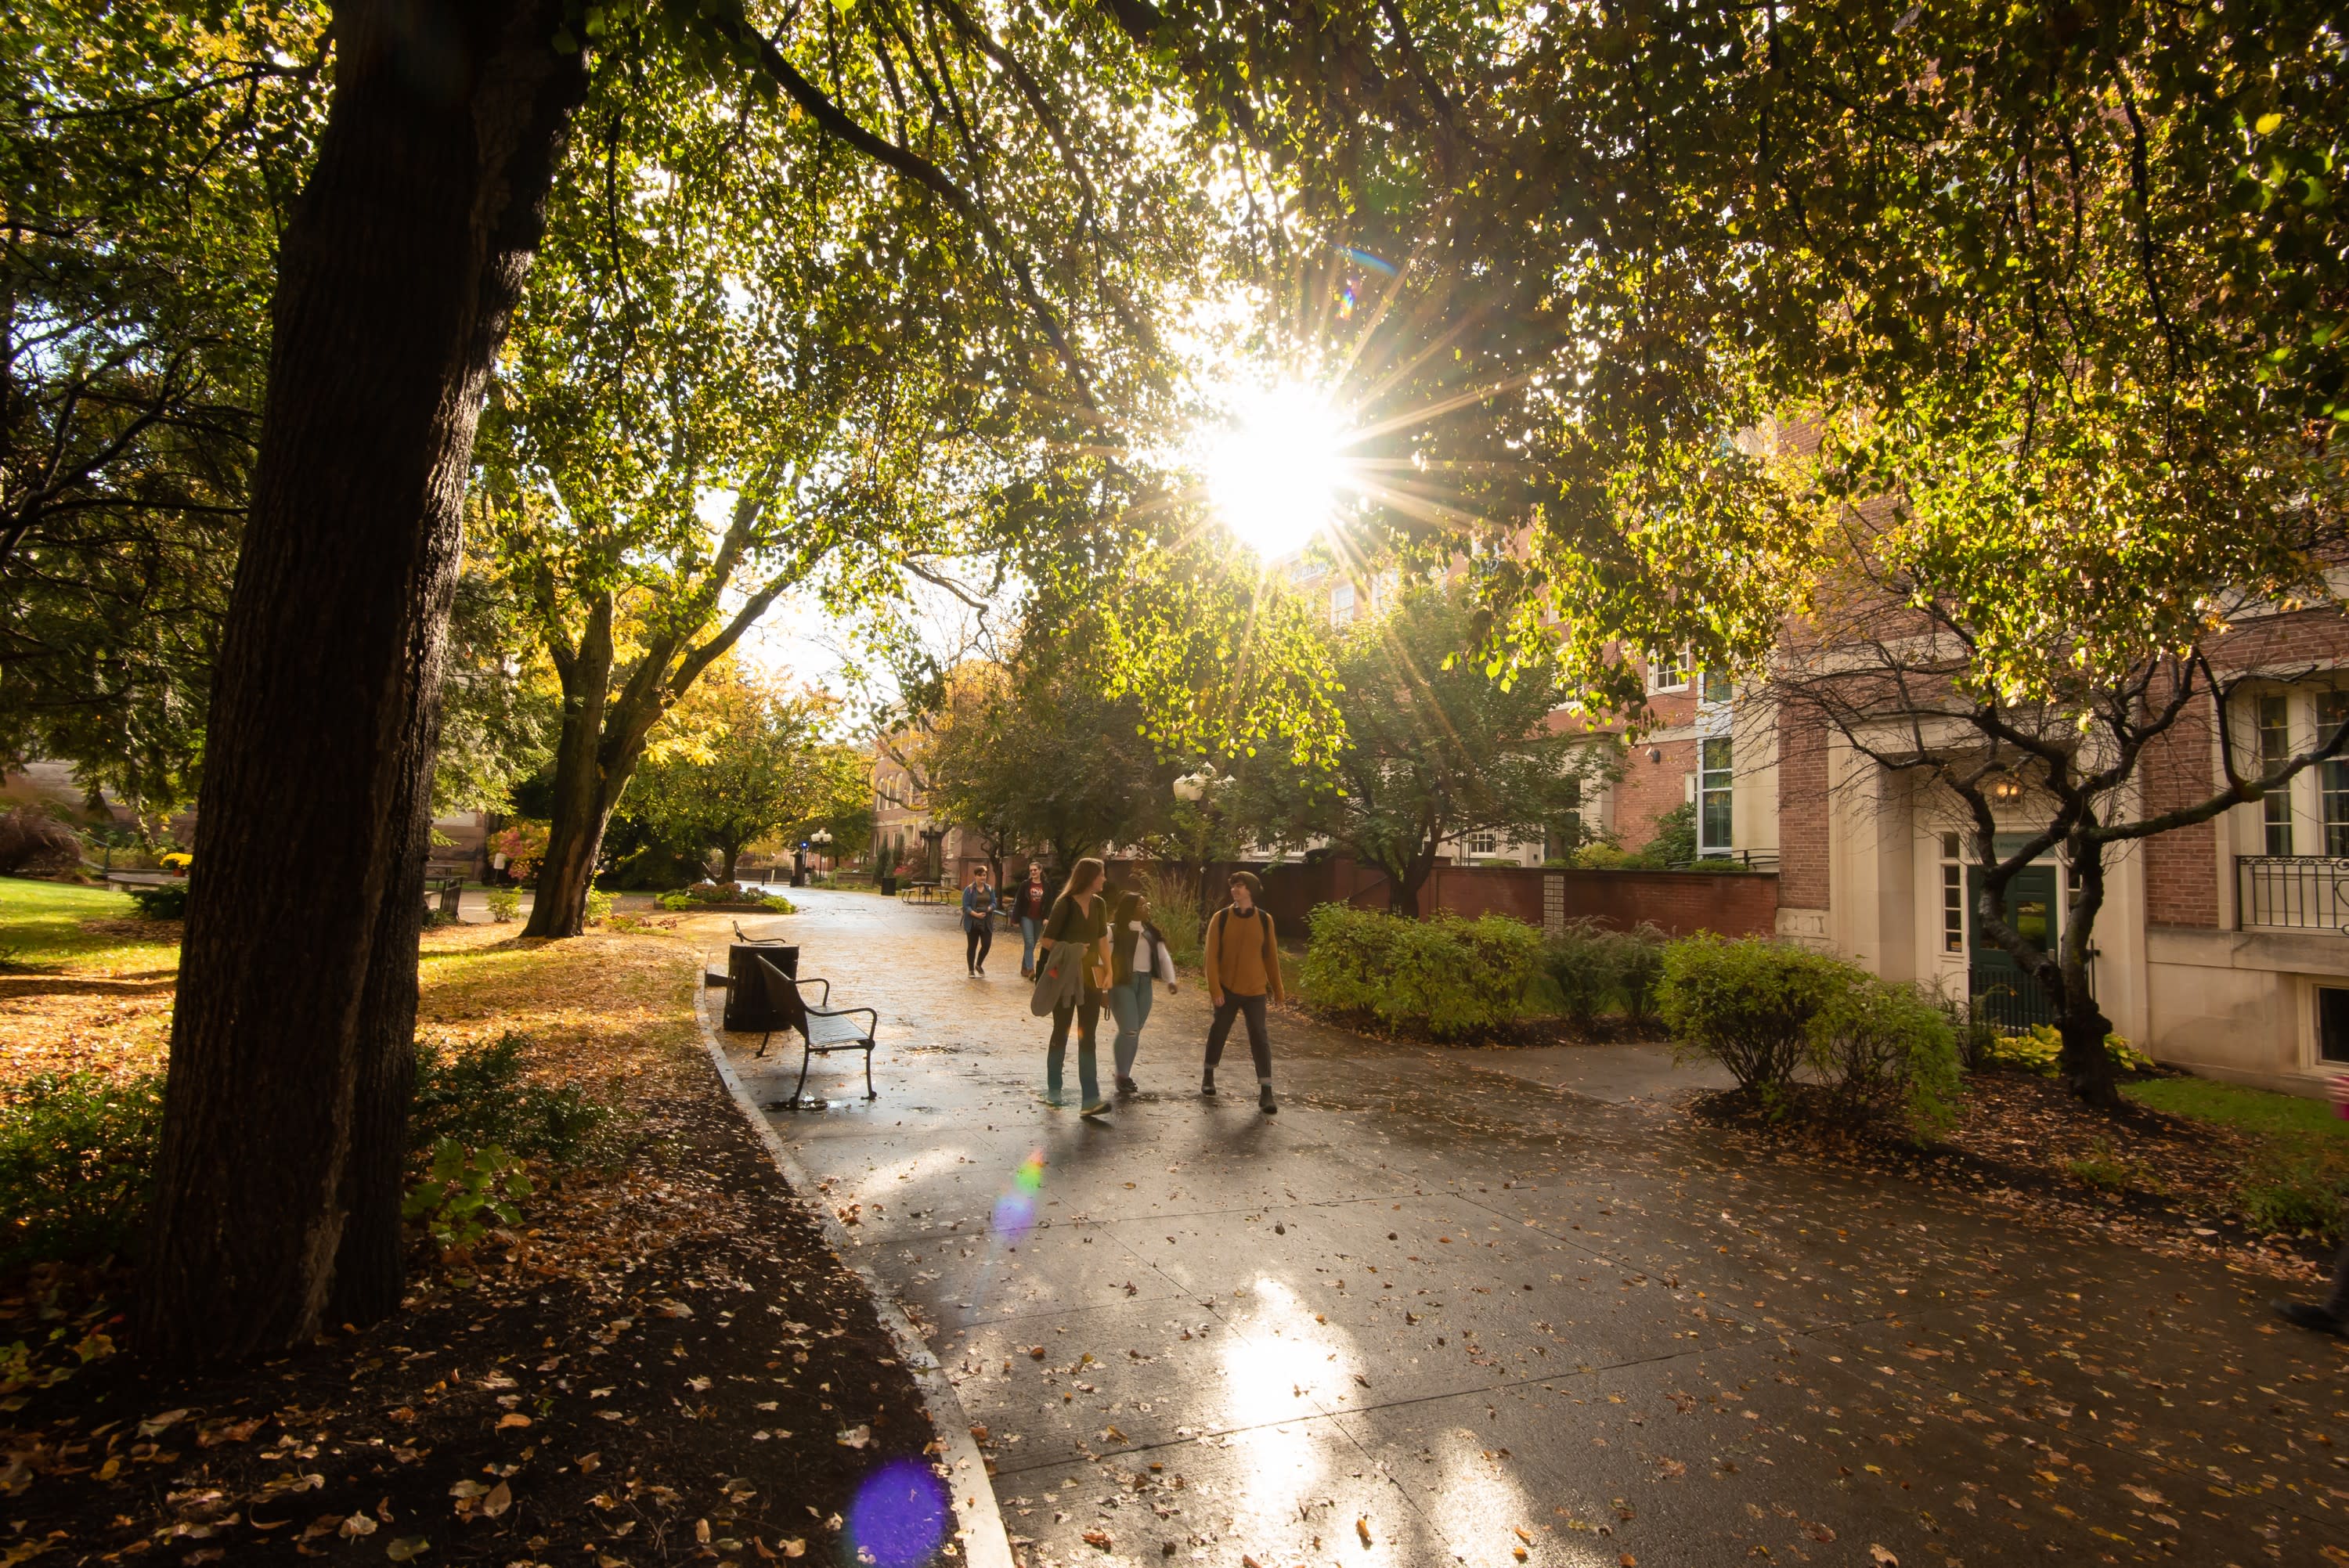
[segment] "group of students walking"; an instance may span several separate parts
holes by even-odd
[[[1049,896],[1040,866],[1031,861],[1022,884],[1004,893],[993,888],[985,867],[976,872],[961,897],[968,973],[982,977],[993,934],[993,913],[1003,909],[1023,934],[1022,978],[1034,984],[1031,1010],[1053,1019],[1046,1059],[1046,1102],[1061,1106],[1066,1057],[1072,1026],[1076,1033],[1081,1115],[1101,1116],[1112,1109],[1099,1088],[1096,1047],[1098,1025],[1104,1005],[1117,1026],[1112,1048],[1115,1091],[1127,1097],[1139,1091],[1132,1075],[1156,986],[1179,987],[1172,953],[1144,893],[1109,888],[1104,861],[1089,856],[1077,861],[1058,897]],[[1273,917],[1256,903],[1262,884],[1244,870],[1228,880],[1230,902],[1209,920],[1206,934],[1205,976],[1214,1013],[1206,1045],[1201,1095],[1216,1095],[1216,1072],[1233,1025],[1245,1018],[1257,1080],[1259,1109],[1276,1115],[1266,1006],[1284,995]]]

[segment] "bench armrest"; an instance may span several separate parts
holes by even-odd
[[[794,977],[794,984],[799,986],[818,985],[823,988],[819,997],[819,1006],[828,1006],[830,984],[828,979],[816,976]]]

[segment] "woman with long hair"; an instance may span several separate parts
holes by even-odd
[[[1143,1026],[1149,1017],[1154,999],[1154,984],[1163,978],[1171,993],[1177,988],[1172,956],[1164,935],[1152,921],[1152,906],[1146,894],[1137,891],[1124,892],[1116,902],[1111,930],[1112,976],[1106,1000],[1118,1026],[1112,1044],[1116,1092],[1126,1097],[1139,1092],[1132,1075]]]
[[[1021,978],[1032,980],[1035,975],[1037,946],[1050,906],[1041,865],[1031,860],[1028,864],[1026,877],[1019,890],[1000,901],[1017,922],[1023,937]]]
[[[1108,914],[1102,891],[1106,877],[1103,861],[1088,856],[1076,862],[1046,922],[1040,943],[1039,965],[1047,964],[1051,949],[1065,943],[1081,947],[1080,983],[1074,993],[1056,1005],[1047,1061],[1047,1102],[1061,1105],[1063,1068],[1071,1021],[1078,1025],[1081,1114],[1092,1116],[1106,1113],[1111,1108],[1099,1090],[1096,1055],[1097,1025],[1109,979]]]

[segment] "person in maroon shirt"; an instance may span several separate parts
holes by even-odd
[[[1022,978],[1034,978],[1037,945],[1052,901],[1039,863],[1032,861],[1028,864],[1026,881],[1007,901],[1023,935]]]

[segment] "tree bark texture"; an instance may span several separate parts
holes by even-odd
[[[249,520],[215,677],[196,833],[197,893],[189,914],[168,1077],[153,1234],[140,1309],[144,1348],[169,1362],[198,1363],[264,1355],[315,1334],[329,1304],[355,1320],[395,1308],[401,1290],[398,1209],[412,1057],[416,951],[447,614],[460,549],[460,504],[485,383],[543,225],[543,205],[585,75],[579,56],[554,52],[561,0],[382,0],[336,10],[336,85],[317,158],[279,261],[268,390]]]
[[[609,817],[641,753],[641,745],[626,754],[623,766],[614,768],[606,733],[611,717],[610,679],[616,658],[612,603],[606,597],[593,604],[575,650],[559,651],[557,660],[564,694],[555,758],[554,789],[547,850],[538,871],[533,911],[523,934],[538,937],[575,937],[584,928],[585,908]]]

